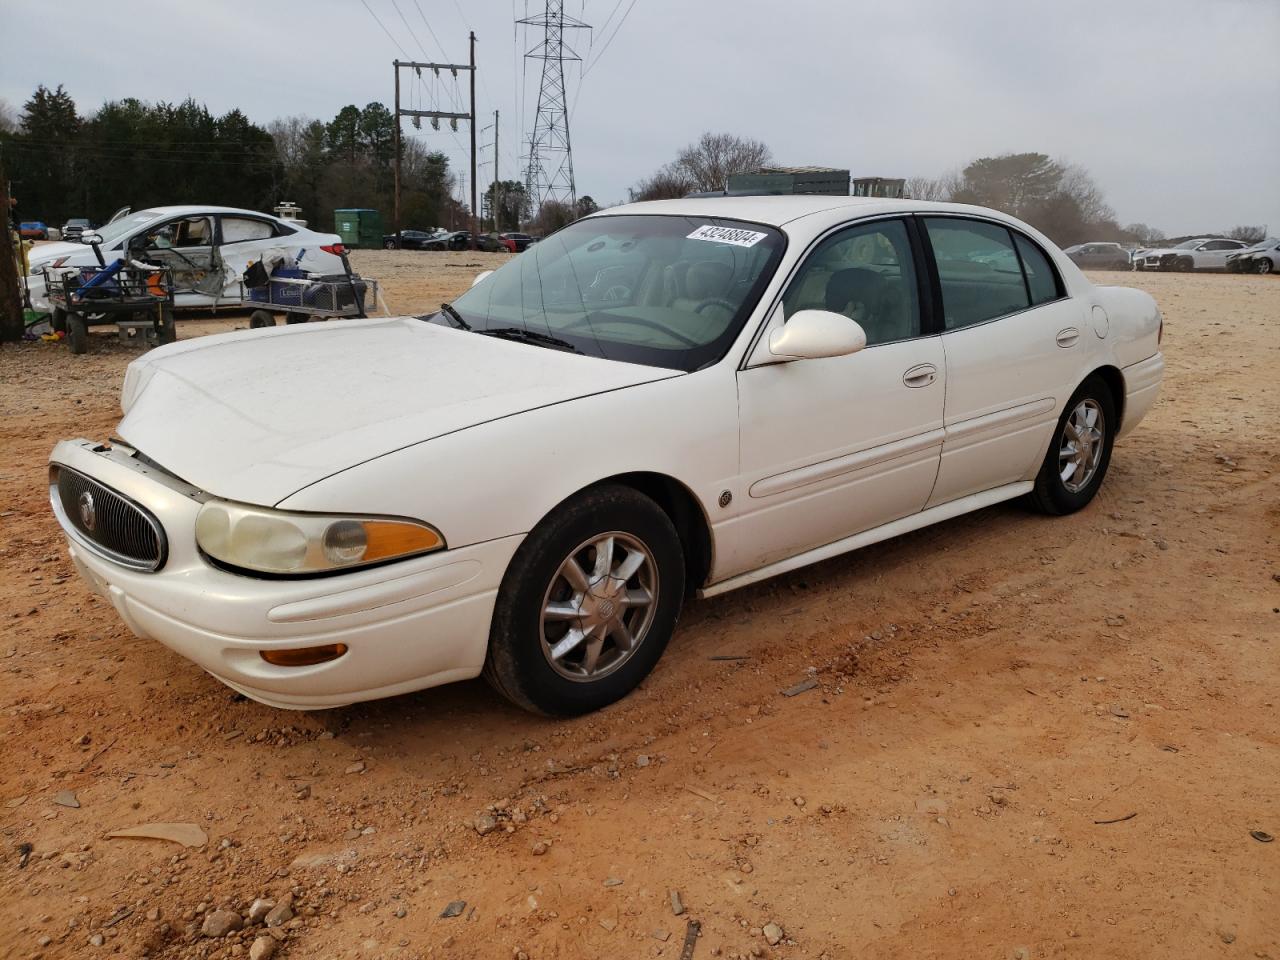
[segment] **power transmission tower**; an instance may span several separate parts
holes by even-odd
[[[542,61],[540,88],[536,115],[529,143],[529,158],[526,173],[526,194],[538,210],[548,201],[564,202],[572,209],[576,204],[576,198],[564,73],[564,61],[580,61],[580,57],[564,42],[564,31],[575,29],[589,29],[589,24],[564,14],[564,0],[546,0],[544,14],[519,20],[519,24],[542,28],[544,38],[525,54],[526,58]]]

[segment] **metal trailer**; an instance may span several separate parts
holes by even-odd
[[[282,275],[271,275],[266,285],[249,286],[242,280],[240,285],[241,301],[245,306],[256,306],[250,317],[250,328],[268,327],[277,325],[276,313],[283,313],[287,324],[302,323],[314,318],[325,319],[348,317],[364,317],[380,303],[377,280],[342,274],[315,277]]]
[[[55,331],[66,334],[72,353],[84,354],[88,346],[88,326],[115,323],[123,339],[139,332],[161,344],[170,343],[176,339],[173,310],[174,290],[172,274],[169,268],[120,259],[97,267],[42,269],[47,297],[52,307],[51,323]]]

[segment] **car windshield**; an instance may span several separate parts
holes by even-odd
[[[144,210],[126,216],[104,226],[95,232],[101,239],[101,245],[109,247],[126,235],[130,234],[158,216],[157,212]]]
[[[653,215],[619,215],[582,219],[536,244],[452,302],[450,309],[424,318],[432,322],[622,361],[692,371],[720,360],[737,335],[777,265],[786,244],[781,233],[772,227],[720,218]]]

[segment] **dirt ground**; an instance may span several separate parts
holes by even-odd
[[[1250,836],[1280,835],[1280,427],[1280,281],[1266,276],[1097,274],[1096,278],[1151,290],[1165,313],[1166,386],[1156,408],[1116,453],[1102,494],[1086,512],[1053,521],[1005,504],[688,608],[656,673],[627,700],[593,717],[551,722],[515,711],[478,681],[326,713],[283,713],[243,699],[158,644],[140,641],[75,576],[48,508],[44,462],[59,437],[107,437],[117,420],[120,376],[136,348],[101,336],[84,358],[47,343],[0,348],[0,859],[0,956],[241,957],[267,930],[258,924],[223,939],[199,936],[208,915],[292,896],[293,918],[276,927],[282,958],[679,958],[691,920],[701,924],[692,957],[865,958],[1280,958],[1280,844]],[[383,280],[393,310],[421,312],[461,289],[498,255],[379,253],[357,255],[360,269]],[[190,821],[208,835],[203,847],[106,836],[121,827]],[[180,321],[182,337],[246,324],[241,318]],[[811,676],[818,686],[791,697],[781,692]]]

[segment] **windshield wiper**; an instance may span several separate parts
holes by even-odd
[[[471,326],[450,303],[442,303],[441,308],[442,312],[446,313],[457,326],[464,330],[472,330]]]
[[[476,331],[480,334],[506,340],[528,343],[539,346],[581,354],[583,352],[567,341],[553,336],[517,327],[500,327]]]

